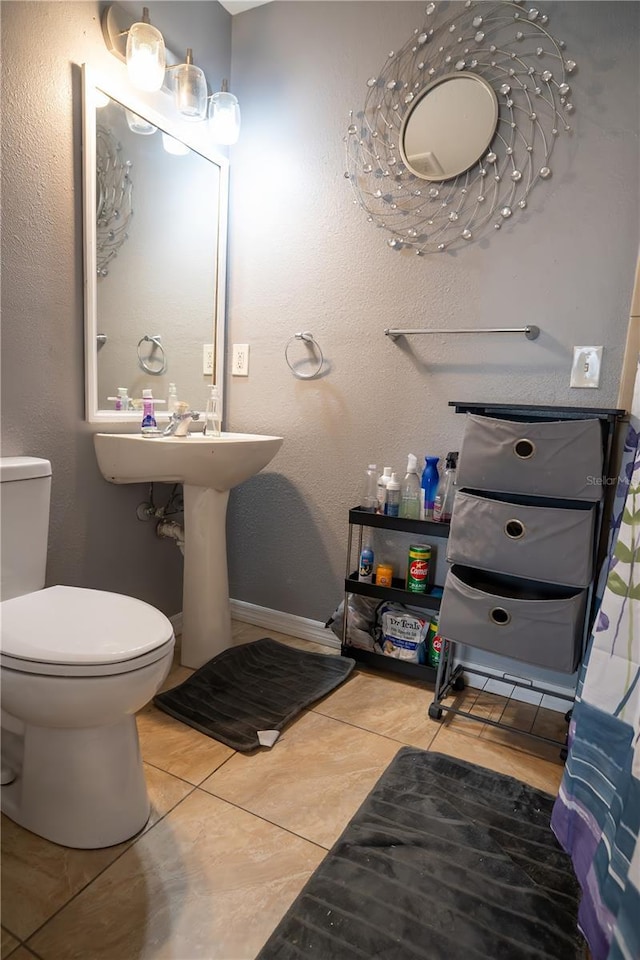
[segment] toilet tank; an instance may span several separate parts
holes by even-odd
[[[0,599],[5,600],[42,589],[45,583],[51,482],[51,463],[47,460],[29,457],[0,458]]]

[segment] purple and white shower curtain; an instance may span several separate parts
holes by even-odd
[[[583,892],[578,921],[595,960],[640,960],[640,717],[640,370],[636,377],[635,393],[613,512],[609,560],[598,617],[582,671],[569,731],[570,749],[551,824],[560,843],[570,855]]]

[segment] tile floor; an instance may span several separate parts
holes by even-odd
[[[146,828],[130,841],[108,849],[85,851],[63,848],[38,838],[2,817],[2,960],[235,960],[251,960],[400,747],[405,744],[450,754],[516,777],[555,794],[563,771],[557,748],[449,713],[441,724],[426,717],[433,691],[416,682],[358,669],[345,684],[306,711],[287,728],[272,750],[243,755],[148,706],[138,715],[139,731],[153,811]],[[457,699],[490,720],[503,716],[516,730],[539,729],[543,735],[561,739],[567,729],[562,715],[468,687]],[[299,647],[333,655],[337,651],[237,622],[233,637],[238,644],[269,635]],[[191,671],[176,665],[164,687],[181,682]]]

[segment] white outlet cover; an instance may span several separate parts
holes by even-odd
[[[603,346],[574,346],[570,383],[570,387],[583,388],[598,388],[600,384],[600,376],[603,350]]]

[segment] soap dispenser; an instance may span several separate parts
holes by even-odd
[[[220,437],[221,433],[221,423],[220,400],[219,391],[217,385],[211,385],[209,398],[207,401],[203,434],[207,436]]]

